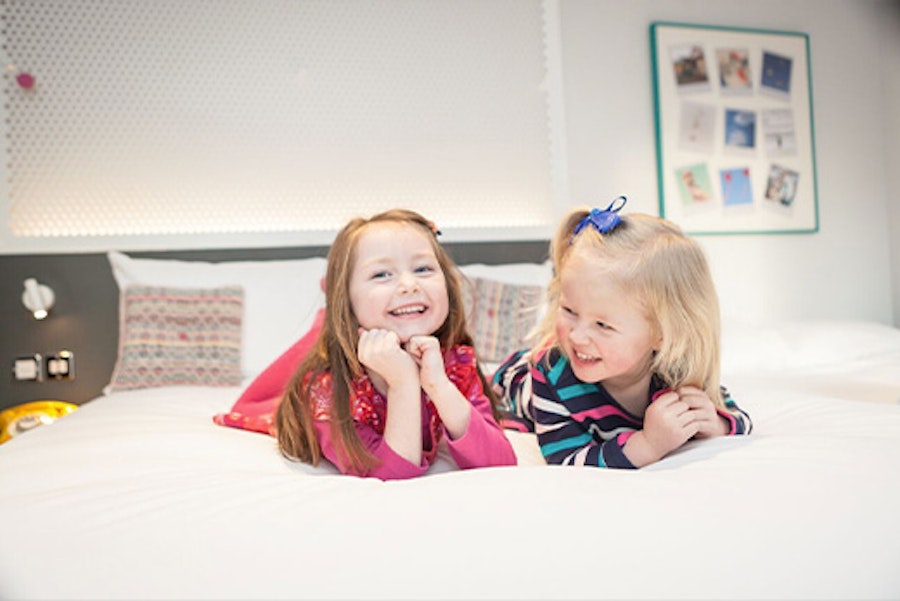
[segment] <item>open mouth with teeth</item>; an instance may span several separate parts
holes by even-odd
[[[584,363],[588,363],[599,362],[600,358],[575,351],[574,354],[578,361]]]
[[[423,314],[428,308],[422,304],[415,304],[413,305],[409,305],[397,308],[389,311],[389,314],[396,317],[413,316]]]

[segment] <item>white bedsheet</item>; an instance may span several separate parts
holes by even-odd
[[[486,598],[897,599],[900,594],[900,346],[828,370],[816,365],[769,372],[731,370],[725,381],[755,422],[753,435],[697,442],[639,472],[544,466],[532,437],[510,432],[522,466],[460,471],[444,460],[429,475],[412,481],[385,482],[341,476],[328,466],[313,468],[283,460],[270,437],[213,425],[210,416],[231,406],[240,389],[168,388],[118,393],[92,401],[71,415],[0,445],[0,599],[105,599]]]

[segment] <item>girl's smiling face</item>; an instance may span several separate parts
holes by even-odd
[[[575,375],[583,382],[602,382],[607,389],[626,389],[648,377],[654,350],[658,349],[661,342],[638,300],[610,277],[609,272],[594,261],[576,254],[569,258],[560,274],[560,300],[556,323],[557,338],[564,353],[569,359]]]
[[[431,242],[424,233],[411,226],[397,223],[379,223],[367,226],[359,235],[349,282],[349,289],[351,308],[360,326],[366,329],[383,329],[395,332],[404,343],[416,335],[432,335],[446,322],[449,310],[449,302],[445,276],[434,253]]]

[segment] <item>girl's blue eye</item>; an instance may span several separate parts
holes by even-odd
[[[390,273],[386,271],[379,271],[381,272],[374,273],[371,277],[371,279],[383,279],[389,277]]]
[[[415,269],[416,274],[417,273],[430,273],[435,271],[435,270],[432,266],[428,265],[425,266],[421,266]]]

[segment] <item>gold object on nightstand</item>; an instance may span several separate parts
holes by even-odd
[[[26,432],[39,426],[49,424],[75,410],[78,406],[71,403],[55,400],[42,400],[22,404],[9,408],[0,412],[0,445],[11,438]]]

